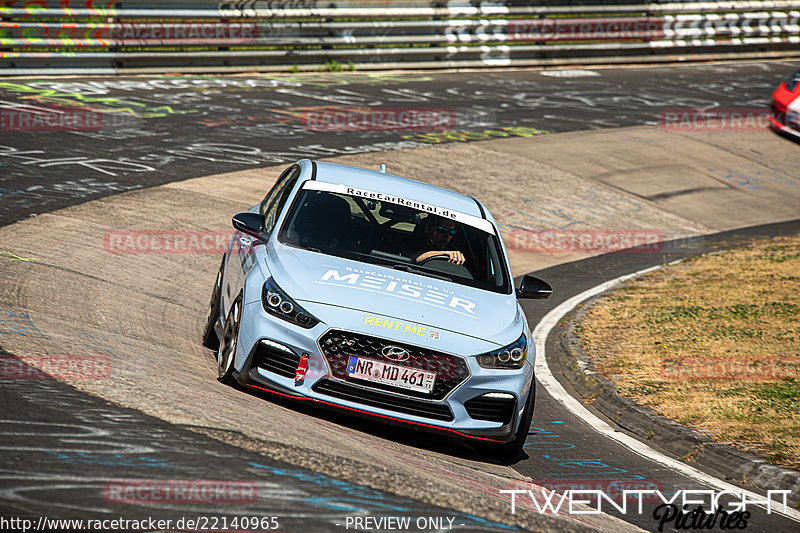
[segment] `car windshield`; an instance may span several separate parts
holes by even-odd
[[[278,239],[281,243],[321,253],[388,267],[508,295],[511,285],[499,243],[488,220],[386,195],[318,182],[307,182],[294,202],[281,228]],[[454,256],[456,261],[450,261],[450,256],[430,253],[438,251]]]

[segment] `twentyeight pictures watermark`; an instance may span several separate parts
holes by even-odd
[[[571,489],[560,492],[542,488],[499,490],[500,495],[508,495],[512,514],[516,513],[518,505],[542,514],[552,514],[565,513],[577,515],[598,514],[611,511],[623,514],[650,514],[658,524],[658,531],[678,529],[745,529],[754,505],[763,508],[769,514],[775,511],[787,512],[790,490],[769,490],[764,498],[742,490],[680,490],[664,492],[660,489],[627,489],[609,494],[605,489]],[[655,507],[646,511],[644,505],[649,502],[656,502]]]
[[[625,491],[663,491],[663,484],[657,480],[649,479],[579,479],[535,479],[527,481],[515,481],[510,485],[511,489],[522,489],[526,491],[533,488],[542,488],[548,490],[550,495],[563,494],[571,491],[588,490],[601,492],[620,504],[624,499]],[[656,503],[659,499],[653,494],[645,494],[642,499],[643,502]]]

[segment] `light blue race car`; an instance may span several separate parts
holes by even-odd
[[[553,291],[546,282],[527,275],[515,290],[506,251],[494,219],[478,200],[462,194],[378,171],[302,159],[285,170],[260,205],[233,217],[234,233],[217,276],[204,335],[204,345],[217,351],[219,380],[287,398],[345,410],[351,413],[481,442],[501,455],[518,455],[530,425],[534,404],[534,350],[530,331],[518,298],[548,298]]]

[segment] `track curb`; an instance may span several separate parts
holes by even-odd
[[[770,464],[764,459],[724,444],[713,442],[707,434],[687,427],[657,413],[648,406],[638,405],[633,399],[621,397],[610,379],[594,371],[593,363],[581,347],[581,342],[576,330],[588,309],[606,294],[614,290],[612,288],[581,303],[566,319],[566,326],[560,328],[555,355],[560,371],[583,402],[592,405],[616,425],[678,457],[684,462],[712,469],[723,477],[765,490],[790,490],[789,500],[796,507],[800,506],[800,472]]]

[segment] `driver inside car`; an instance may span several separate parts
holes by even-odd
[[[455,249],[451,242],[456,236],[458,231],[454,220],[433,215],[429,215],[419,224],[423,227],[421,232],[415,231],[419,236],[417,244],[409,255],[416,263],[420,263],[432,257],[440,255],[448,256],[448,261],[462,266],[466,260],[463,253]]]

